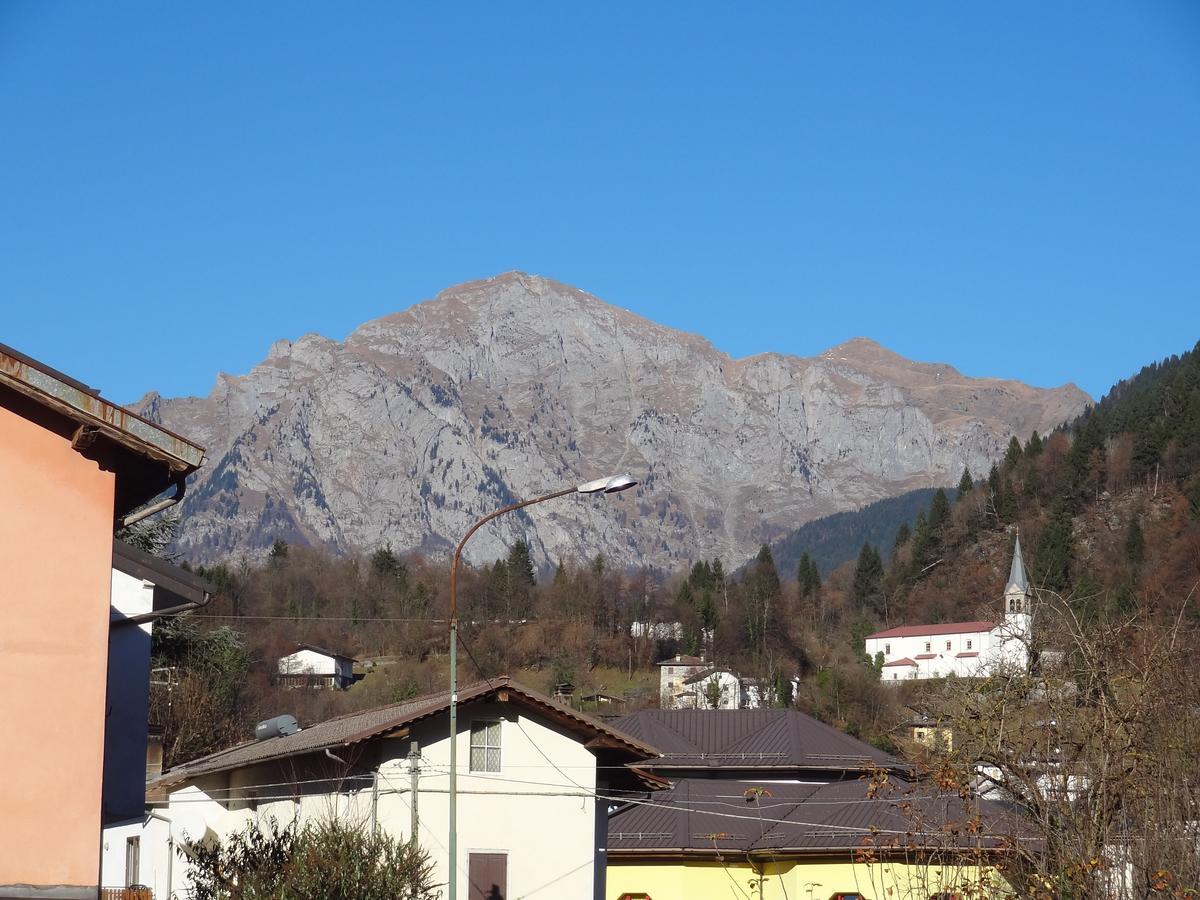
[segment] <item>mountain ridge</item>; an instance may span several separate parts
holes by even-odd
[[[526,538],[543,564],[565,553],[608,554],[624,563],[669,567],[688,557],[722,555],[733,561],[752,554],[758,543],[815,518],[918,487],[953,483],[964,464],[985,467],[1012,435],[1051,427],[1079,412],[1091,399],[1073,387],[1042,389],[1007,380],[968,378],[941,364],[913,363],[872,341],[853,339],[812,358],[766,353],[735,360],[703,337],[658,324],[561,282],[513,271],[446,289],[431,299],[361,324],[341,342],[313,333],[273,343],[264,359],[244,375],[219,374],[208,397],[143,397],[137,411],[206,442],[213,460],[189,494],[180,550],[202,562],[235,551],[258,551],[278,536],[346,549],[369,549],[390,541],[399,549],[442,550],[502,498],[527,496],[615,469],[631,468],[644,480],[637,492],[605,503],[539,508],[482,533],[469,548],[474,562],[498,557],[517,536]]]

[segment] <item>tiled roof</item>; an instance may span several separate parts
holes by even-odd
[[[360,662],[356,658],[331,650],[315,645],[303,642],[296,643],[297,652],[306,650],[332,658],[346,659],[352,662]]]
[[[968,652],[961,652],[956,654],[956,658],[969,658],[978,657],[980,653],[973,651]]]
[[[294,734],[243,743],[173,768],[152,782],[150,786],[169,786],[204,775],[348,745],[375,738],[448,710],[449,692],[440,693],[343,716],[304,727]],[[459,689],[459,707],[475,701],[495,699],[501,691],[506,691],[509,699],[557,720],[571,730],[586,737],[623,750],[634,759],[657,757],[660,752],[649,743],[523,686],[504,675]]]
[[[925,660],[937,658],[937,654],[931,653],[925,653],[923,654],[918,654],[914,659],[921,660]]]
[[[945,846],[952,837],[938,829],[949,822],[963,823],[976,811],[955,794],[930,795],[929,784],[914,785],[901,780],[890,780],[892,788],[873,793],[868,780],[854,779],[821,784],[788,782],[768,783],[744,779],[685,778],[674,782],[670,790],[658,792],[646,803],[623,807],[609,816],[607,858],[631,858],[640,853],[699,852],[779,853],[844,851],[862,847],[871,839],[881,848],[896,840],[898,848]],[[986,825],[997,826],[1003,812],[998,805],[976,800]]]
[[[978,621],[900,626],[868,635],[867,639],[878,638],[889,638],[942,635],[951,634],[970,634],[985,633],[993,629],[997,623],[989,621]]]
[[[918,665],[913,659],[907,657],[885,663],[884,662],[884,667],[899,666],[907,666],[914,667]]]
[[[796,710],[769,709],[715,710],[686,710],[643,710],[616,719],[613,723],[616,728],[660,749],[662,757],[641,763],[639,767],[662,771],[693,768],[754,769],[815,769],[829,772],[862,771],[875,766],[902,767],[894,757]]]
[[[704,666],[706,663],[704,659],[700,657],[684,655],[678,655],[657,663],[658,666],[665,666],[669,665],[682,666]]]

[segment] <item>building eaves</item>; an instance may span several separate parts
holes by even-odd
[[[350,745],[396,733],[430,717],[446,712],[450,705],[448,691],[400,703],[345,715],[308,726],[293,734],[244,743],[173,768],[150,784],[156,787],[170,787],[201,776]],[[606,723],[559,703],[508,678],[502,676],[470,685],[459,691],[458,706],[490,699],[505,702],[512,701],[538,712],[586,738],[585,747],[621,751],[631,762],[660,756],[655,747]],[[658,779],[650,773],[635,772],[643,781],[651,784]]]
[[[102,398],[99,392],[5,345],[0,344],[0,384],[91,429],[126,449],[164,464],[175,474],[185,475],[198,469],[204,461],[204,448],[125,409]]]
[[[215,588],[204,579],[169,562],[132,546],[118,539],[113,539],[113,568],[135,578],[150,582],[178,598],[183,603],[203,603],[206,596],[215,592]]]

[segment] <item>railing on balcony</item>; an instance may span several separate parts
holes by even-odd
[[[129,887],[125,888],[102,888],[100,900],[154,900],[152,889],[145,887]]]

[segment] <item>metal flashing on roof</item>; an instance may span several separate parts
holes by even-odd
[[[63,415],[133,451],[165,464],[174,472],[186,474],[200,468],[204,459],[204,448],[125,409],[102,398],[99,392],[7,346],[0,344],[0,383]]]

